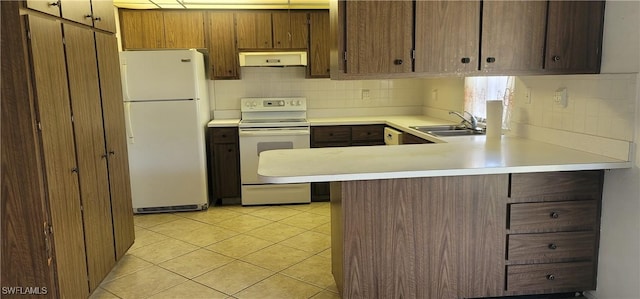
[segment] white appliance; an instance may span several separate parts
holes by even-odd
[[[125,51],[120,54],[131,181],[133,207],[134,213],[168,212],[207,209],[208,205],[205,145],[205,127],[210,118],[209,101],[205,73],[204,56],[194,49],[184,50],[133,51]]]
[[[307,52],[303,51],[290,51],[286,52],[239,52],[239,62],[240,66],[256,66],[260,67],[267,66],[307,66]]]
[[[242,118],[239,124],[239,132],[241,175],[241,199],[242,205],[255,205],[301,203],[310,203],[310,183],[290,184],[267,184],[260,182],[257,176],[257,172],[260,153],[268,150],[310,148],[310,130],[309,123],[306,118],[306,98],[242,98],[241,103],[241,112]]]

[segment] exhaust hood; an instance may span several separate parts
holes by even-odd
[[[301,51],[289,51],[287,52],[239,52],[239,62],[240,66],[251,67],[278,66],[278,67],[289,66],[307,66],[307,52]]]

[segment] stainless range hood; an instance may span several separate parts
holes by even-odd
[[[275,66],[279,67],[288,66],[307,66],[307,53],[303,51],[288,51],[286,52],[239,52],[239,65],[245,67],[254,67]]]

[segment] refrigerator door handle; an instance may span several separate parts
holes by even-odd
[[[122,82],[124,101],[127,101],[127,103],[130,99],[129,95],[128,80],[127,64],[125,63],[124,63],[120,66],[122,66]]]
[[[126,116],[125,121],[127,136],[127,138],[130,144],[134,144],[135,142],[131,119],[131,104],[130,102],[126,102],[124,103],[125,109],[125,114]]]

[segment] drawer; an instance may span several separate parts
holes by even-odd
[[[598,201],[594,200],[586,201],[550,202],[536,203],[526,203],[510,204],[509,209],[509,222],[508,227],[512,232],[545,232],[575,230],[590,230],[595,228],[599,218],[598,207]]]
[[[358,126],[352,126],[351,137],[354,144],[360,141],[376,141],[384,145],[384,125],[360,125]]]
[[[539,291],[552,292],[556,290],[570,291],[589,290],[595,288],[594,273],[594,264],[591,262],[578,262],[574,263],[562,263],[544,264],[507,266],[507,291]]]
[[[508,235],[508,243],[507,260],[512,261],[547,262],[551,262],[566,259],[592,259],[595,257],[596,235],[594,232],[565,232],[561,233],[524,234]]]
[[[510,195],[511,198],[526,198],[537,199],[534,201],[584,200],[593,199],[599,199],[601,196],[601,188],[602,184],[601,175],[601,171],[575,171],[573,172],[559,172],[533,173],[511,174]]]
[[[312,142],[319,143],[325,143],[346,142],[348,147],[351,137],[351,126],[322,126],[320,127],[312,127],[311,130],[312,137]]]
[[[209,129],[211,133],[212,141],[214,143],[234,143],[238,142],[238,128],[232,127],[228,128],[213,128]]]

